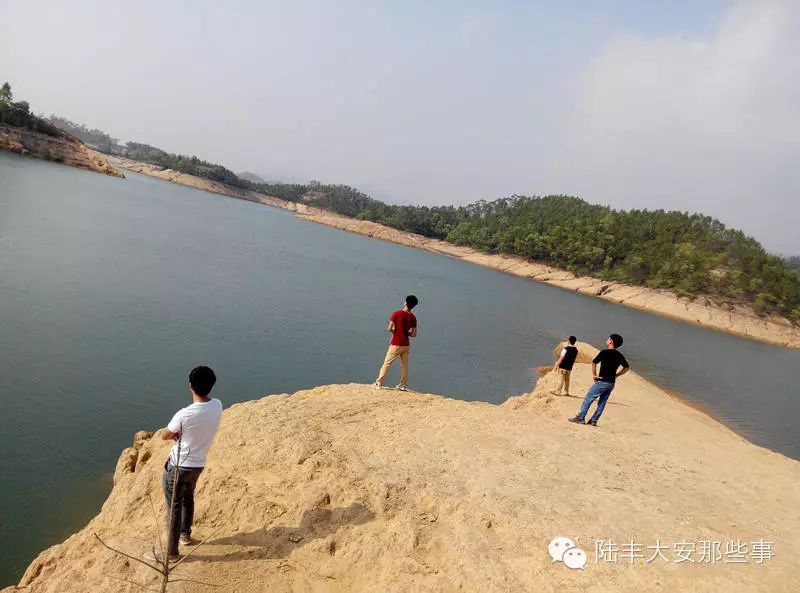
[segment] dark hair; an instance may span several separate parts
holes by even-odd
[[[189,373],[189,382],[192,389],[198,396],[208,396],[212,389],[216,381],[216,376],[213,370],[206,366],[197,366]]]
[[[406,304],[409,310],[413,309],[418,303],[419,302],[417,297],[413,295],[408,295],[405,300],[405,304]]]
[[[623,339],[621,335],[614,333],[612,333],[609,337],[611,340],[614,346],[614,348],[620,348],[623,343]]]
[[[575,336],[570,336],[568,339],[569,343],[572,345],[574,345],[576,343],[577,339]]]

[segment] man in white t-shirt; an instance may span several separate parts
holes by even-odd
[[[197,481],[206,463],[206,457],[217,431],[222,413],[222,403],[217,399],[208,397],[217,379],[213,370],[205,366],[200,366],[193,369],[189,376],[189,386],[192,396],[193,404],[178,411],[169,422],[163,434],[163,439],[177,441],[170,451],[163,476],[163,488],[166,500],[168,535],[168,559],[173,560],[179,557],[179,543],[187,545],[192,543],[191,537],[194,509],[194,493]],[[175,495],[175,504],[171,503]]]

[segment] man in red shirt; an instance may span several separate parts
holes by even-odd
[[[397,388],[404,391],[408,390],[407,384],[408,378],[408,359],[410,347],[410,338],[417,336],[417,318],[410,312],[418,303],[417,297],[413,295],[408,295],[405,300],[403,308],[394,312],[390,317],[387,329],[392,335],[389,347],[383,364],[374,385],[378,389],[383,388],[383,382],[394,360],[399,356],[401,363],[401,381]]]

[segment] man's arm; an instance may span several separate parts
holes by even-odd
[[[600,378],[597,372],[597,364],[601,364],[604,360],[603,353],[606,351],[602,351],[596,355],[592,361],[592,372],[593,380],[597,382]]]
[[[623,367],[616,375],[617,378],[620,377],[630,371],[630,367]]]
[[[564,354],[562,354],[554,364],[553,370],[557,370],[562,362],[564,358]]]
[[[395,312],[391,314],[389,318],[389,322],[387,328],[387,332],[391,333],[395,333],[394,332],[396,328],[395,320],[397,317],[397,312]]]
[[[178,440],[182,431],[182,410],[175,414],[161,434],[163,440]]]
[[[416,326],[409,328],[408,336],[411,337],[416,337],[417,335],[417,328]]]

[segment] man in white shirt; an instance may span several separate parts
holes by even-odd
[[[213,370],[205,366],[200,366],[193,369],[189,376],[189,386],[193,401],[191,405],[178,411],[169,422],[163,434],[163,439],[177,441],[170,451],[163,476],[163,488],[167,504],[168,551],[169,561],[179,558],[179,543],[187,545],[192,543],[191,537],[194,509],[194,493],[197,481],[206,463],[206,457],[217,431],[222,413],[222,403],[217,399],[208,397],[217,379]],[[175,498],[173,507],[173,494]]]

